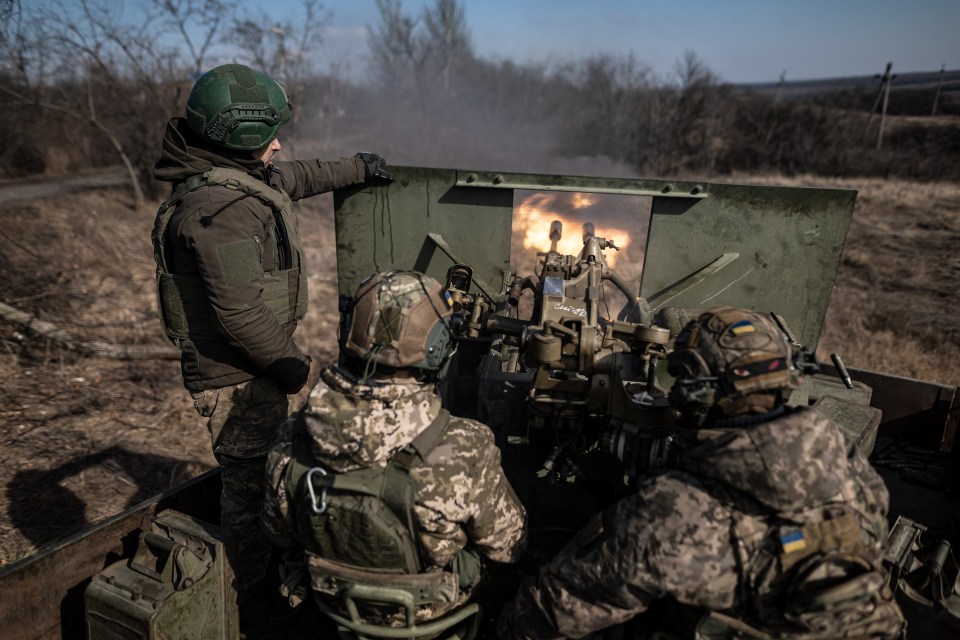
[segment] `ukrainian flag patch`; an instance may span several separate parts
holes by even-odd
[[[792,530],[781,534],[780,537],[781,546],[784,553],[790,553],[802,550],[806,548],[806,543],[804,535],[801,530]]]
[[[755,327],[750,320],[743,320],[734,324],[730,327],[730,331],[735,335],[739,335],[748,333],[756,331]]]

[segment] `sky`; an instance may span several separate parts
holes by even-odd
[[[660,77],[669,78],[683,52],[692,51],[723,81],[735,83],[776,82],[782,73],[791,81],[879,74],[890,61],[894,72],[936,72],[945,64],[948,70],[960,69],[960,0],[462,0],[475,53],[488,60],[551,65],[579,60],[592,55],[632,56]],[[368,62],[367,27],[377,24],[378,16],[375,0],[321,0],[329,15],[318,66],[322,70],[332,68],[358,79],[364,78]],[[304,0],[230,0],[231,4],[255,16],[268,12],[272,20],[297,23]],[[24,8],[60,5],[67,11],[76,10],[78,0],[20,0]],[[407,13],[415,16],[436,0],[399,0]]]
[[[788,81],[879,74],[892,61],[895,71],[938,71],[944,63],[948,69],[960,69],[960,0],[478,0],[465,0],[465,13],[475,52],[486,59],[553,64],[597,54],[632,55],[658,74],[671,75],[679,56],[691,49],[724,81],[738,83],[775,82],[784,71]],[[329,0],[324,4],[331,13],[323,54],[330,60],[345,62],[355,72],[361,68],[367,55],[367,26],[377,23],[375,0]],[[270,6],[280,13],[295,15],[299,0],[273,0]],[[415,14],[434,0],[401,0],[408,13]]]

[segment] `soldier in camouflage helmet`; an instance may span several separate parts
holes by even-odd
[[[372,154],[329,160],[274,162],[281,147],[277,132],[291,117],[291,106],[283,87],[265,74],[242,65],[226,64],[201,75],[189,95],[185,118],[173,118],[167,126],[154,177],[172,184],[172,193],[158,211],[152,238],[157,267],[160,315],[167,338],[180,349],[183,379],[200,415],[207,417],[213,450],[222,470],[223,488],[221,522],[237,539],[240,559],[234,563],[241,600],[254,593],[265,572],[272,546],[259,527],[265,461],[269,440],[288,413],[288,397],[306,383],[311,361],[292,340],[293,331],[307,309],[307,278],[292,201],[372,179],[382,174],[382,159]]]
[[[710,309],[685,326],[667,363],[676,381],[669,395],[685,426],[676,440],[676,464],[642,481],[637,494],[612,505],[589,524],[522,589],[497,622],[500,638],[579,638],[625,621],[642,638],[899,638],[905,623],[885,586],[880,550],[887,532],[888,492],[879,476],[829,419],[812,408],[787,409],[783,393],[797,385],[794,352],[781,330],[766,316],[728,307]]]
[[[468,600],[481,580],[487,560],[510,564],[518,560],[526,543],[526,514],[500,467],[500,454],[489,427],[472,420],[451,416],[442,408],[434,383],[455,350],[450,327],[450,297],[434,279],[415,272],[389,271],[364,280],[344,312],[340,335],[341,363],[322,368],[320,382],[312,389],[304,407],[287,420],[269,455],[264,525],[278,545],[305,549],[313,591],[335,608],[335,596],[353,578],[365,584],[397,583],[397,574],[433,575],[429,588],[422,582],[417,592],[429,592],[432,605],[418,608],[418,621],[431,620]],[[396,515],[400,531],[388,531],[382,543],[375,532]],[[391,552],[393,541],[398,540],[399,553]],[[390,623],[377,617],[370,623]],[[383,516],[383,503],[391,511]]]

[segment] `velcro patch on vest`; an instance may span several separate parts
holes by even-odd
[[[846,513],[841,515],[818,522],[809,522],[802,528],[792,527],[786,528],[781,526],[778,538],[782,549],[781,562],[784,571],[788,570],[796,563],[814,554],[828,552],[860,553],[863,549],[863,541],[861,531],[856,518],[853,514]]]
[[[239,284],[259,280],[261,273],[260,260],[256,244],[253,239],[250,239],[218,246],[217,251],[226,284]]]
[[[806,549],[807,545],[806,539],[803,531],[799,529],[791,529],[789,530],[783,530],[780,535],[780,542],[783,553],[787,554]]]

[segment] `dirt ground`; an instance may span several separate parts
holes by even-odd
[[[213,466],[206,430],[181,384],[178,361],[158,359],[126,361],[79,355],[49,340],[32,338],[20,326],[0,320],[0,567]],[[960,385],[960,317],[953,308],[960,285],[960,185],[942,183],[924,184],[873,179],[841,180],[738,176],[726,181],[804,186],[841,186],[861,189],[820,346],[821,357],[838,350],[848,365]],[[0,203],[0,302],[54,324],[79,340],[135,345],[162,345],[155,307],[153,261],[148,240],[155,211],[152,205],[133,212],[130,195],[121,186],[70,194],[59,193]],[[336,326],[336,268],[331,196],[322,196],[299,204],[301,230],[310,266],[311,310],[297,334],[298,343],[323,362],[334,357]]]

